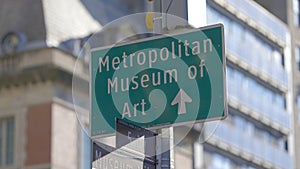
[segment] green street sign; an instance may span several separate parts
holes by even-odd
[[[227,116],[225,81],[225,57],[223,25],[219,24],[197,29],[182,33],[149,38],[124,44],[120,44],[105,48],[93,49],[91,53],[90,66],[91,84],[90,82],[91,110],[91,137],[109,135],[115,133],[115,119],[119,118],[136,125],[147,128],[160,128],[172,125],[179,125],[210,120],[223,119]]]

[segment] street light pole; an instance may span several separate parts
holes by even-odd
[[[174,134],[173,127],[169,127],[169,128],[160,129],[157,131],[158,135],[156,140],[157,146],[156,145],[157,158],[158,162],[157,169],[173,169],[175,168],[174,163],[175,163],[174,158]],[[153,13],[154,11],[153,20],[153,33],[156,34],[162,34],[166,33],[167,28],[166,30],[167,24],[165,23],[166,21],[166,14],[163,13],[163,9],[162,0],[154,0],[153,5]]]

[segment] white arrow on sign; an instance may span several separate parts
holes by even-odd
[[[179,91],[171,103],[172,106],[176,104],[178,104],[178,114],[185,114],[186,112],[186,102],[190,103],[191,101],[192,103],[192,100],[183,89],[180,89]]]

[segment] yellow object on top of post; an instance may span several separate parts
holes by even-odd
[[[153,30],[153,12],[151,11],[149,12],[147,12],[145,20],[146,24],[146,26],[149,30]]]

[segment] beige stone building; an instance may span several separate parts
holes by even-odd
[[[56,1],[20,1],[22,0],[8,1],[1,1],[0,14],[0,21],[1,25],[0,32],[1,41],[0,74],[0,160],[0,168],[20,169],[22,168],[35,169],[55,169],[70,168],[77,169],[81,168],[85,165],[82,159],[85,150],[83,145],[85,134],[79,124],[74,108],[72,96],[72,82],[74,65],[77,59],[77,51],[71,52],[66,49],[61,43],[71,39],[79,39],[101,29],[101,25],[93,17],[80,0]],[[84,74],[77,74],[77,77],[86,78]],[[87,110],[83,109],[83,113],[87,114]],[[89,96],[85,96],[85,101]]]

